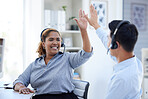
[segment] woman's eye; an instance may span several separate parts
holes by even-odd
[[[53,41],[53,38],[49,38],[49,41]]]
[[[57,41],[60,41],[60,38],[57,38]]]

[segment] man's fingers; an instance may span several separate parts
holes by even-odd
[[[93,13],[93,5],[91,3],[90,8],[90,14]]]
[[[97,15],[97,10],[95,10],[95,14]]]
[[[91,5],[91,8],[94,13],[95,9],[93,5]]]
[[[90,10],[90,14],[94,13],[98,13],[97,12],[93,5],[91,3]]]

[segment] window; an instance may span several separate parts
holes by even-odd
[[[5,40],[4,57],[3,66],[3,70],[4,74],[2,79],[0,80],[11,81],[15,80],[18,76],[18,75],[22,73],[23,69],[23,48],[22,50],[23,44],[23,0],[1,0],[0,3],[0,37],[3,37]]]

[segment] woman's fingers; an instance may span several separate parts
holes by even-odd
[[[19,91],[19,94],[23,93],[22,92],[21,88]]]
[[[88,17],[88,14],[87,14],[84,16],[86,20],[90,23],[90,21]]]
[[[30,94],[30,91],[28,87],[25,91],[26,91],[26,94]]]
[[[85,16],[85,11],[83,11],[83,16]]]
[[[81,8],[79,11],[79,18],[83,17],[82,10]]]
[[[34,93],[34,91],[30,89],[29,88],[29,92]]]
[[[28,88],[23,88],[19,90],[20,95],[21,93],[25,94],[29,94],[30,93],[30,89]],[[33,92],[32,89],[31,92]]]
[[[27,94],[27,90],[25,89],[21,91],[24,93],[22,94]]]
[[[77,18],[72,19],[75,20],[78,26],[79,26],[79,22]]]

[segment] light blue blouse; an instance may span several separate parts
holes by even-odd
[[[59,52],[49,61],[47,65],[46,65],[44,60],[44,56],[42,56],[38,58],[32,63],[31,63],[25,71],[14,81],[13,85],[14,85],[19,82],[23,84],[27,87],[29,83],[35,90],[36,88],[36,95],[39,94],[56,94],[72,92],[74,90],[74,86],[72,82],[73,78],[73,74],[72,70],[76,68],[84,63],[91,57],[93,52],[88,53],[83,50],[82,50],[77,53],[72,53],[64,52],[66,53]]]

